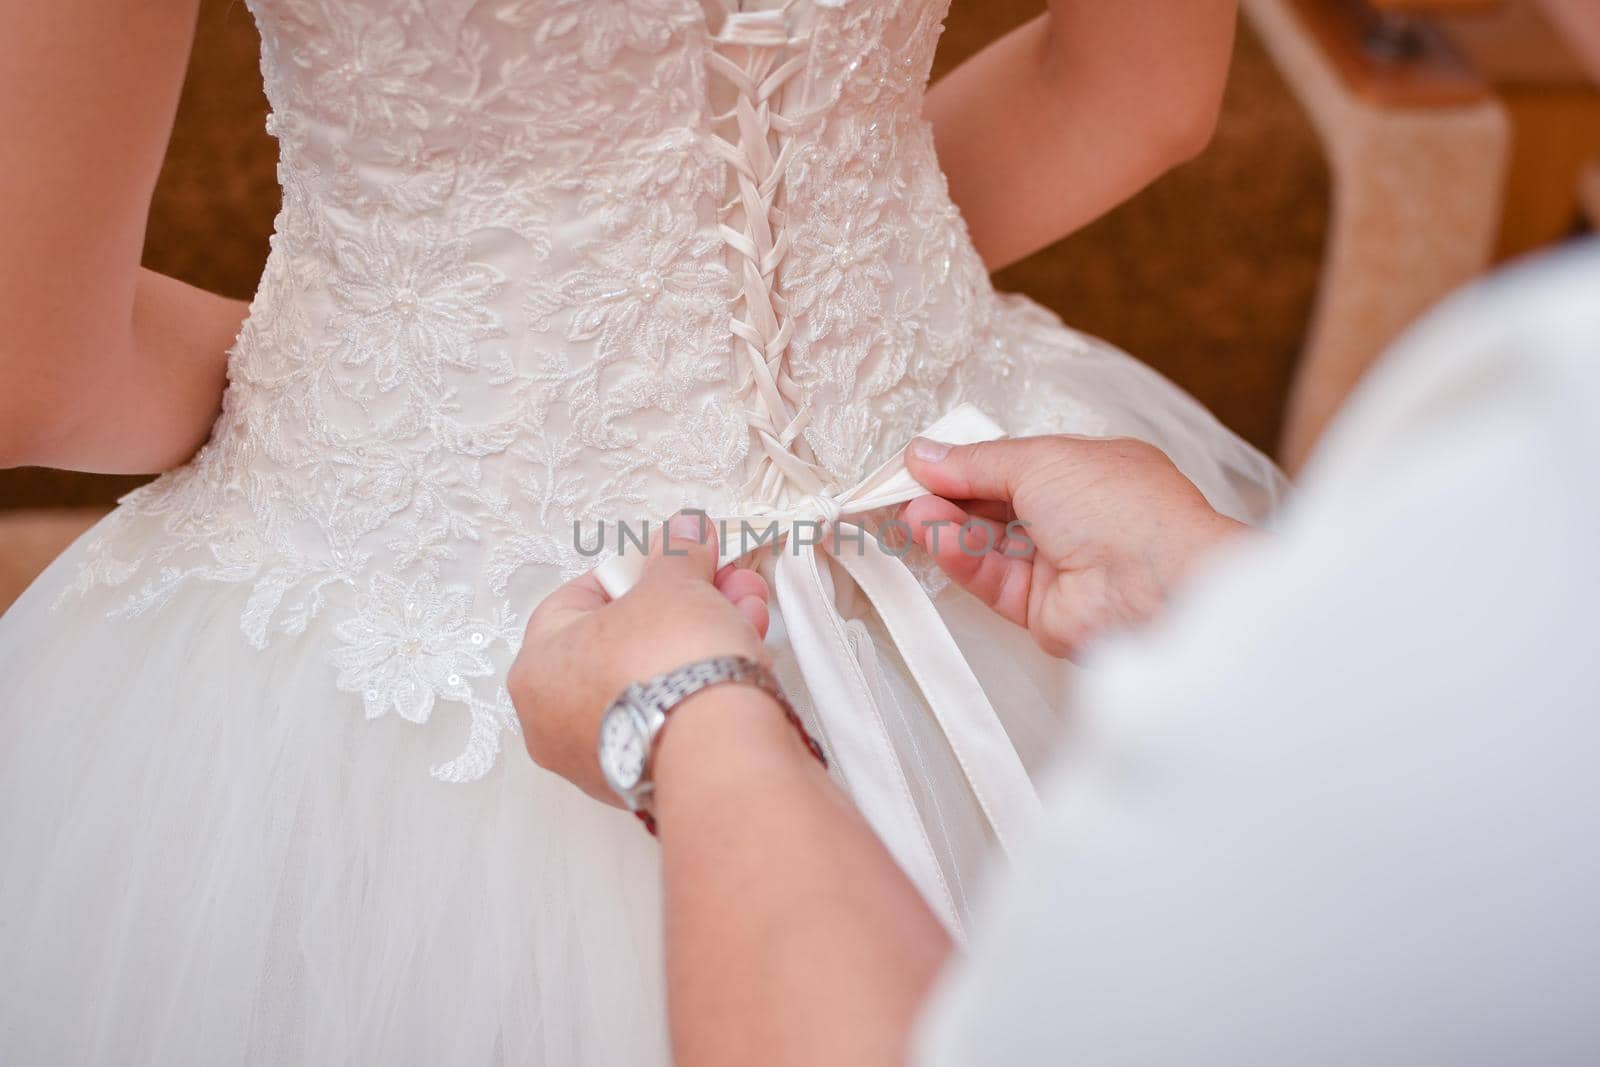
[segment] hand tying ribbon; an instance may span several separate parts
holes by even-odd
[[[764,506],[724,519],[708,516],[722,535],[718,564],[730,563],[754,548],[744,535],[752,522],[777,525],[776,539],[762,540],[775,553],[774,600],[810,695],[829,753],[864,816],[954,935],[960,936],[961,925],[954,898],[914,803],[904,767],[895,752],[879,697],[881,686],[869,640],[837,610],[832,575],[818,555],[826,550],[871,602],[943,732],[997,842],[1010,854],[1028,836],[1040,813],[1037,794],[995,710],[935,608],[908,567],[856,519],[926,494],[898,454],[857,485],[838,496],[816,492],[787,507]],[[923,435],[953,445],[1005,437],[1000,427],[972,405],[963,404],[927,428]],[[619,598],[638,578],[644,557],[619,555],[598,568],[597,575],[610,596]],[[802,539],[794,531],[807,523],[816,536]]]

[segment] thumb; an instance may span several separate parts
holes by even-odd
[[[668,578],[693,578],[711,582],[717,570],[717,541],[714,524],[704,513],[685,511],[673,517],[664,524],[661,534],[653,539],[641,578],[641,583]]]
[[[993,440],[964,445],[950,445],[924,438],[915,438],[906,449],[905,459],[908,470],[930,493],[952,500],[990,500],[1011,502],[1026,475],[1051,461],[1056,452],[1056,438],[1042,436]]]

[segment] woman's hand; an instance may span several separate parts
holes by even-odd
[[[599,724],[606,708],[627,685],[708,656],[741,655],[770,666],[770,657],[762,641],[768,627],[768,586],[758,573],[730,565],[718,573],[711,524],[701,516],[685,512],[668,523],[669,538],[655,537],[642,578],[627,594],[612,603],[592,573],[564,584],[541,603],[529,621],[521,651],[510,669],[508,686],[522,725],[527,749],[537,763],[569,780],[595,798],[614,805],[619,800],[603,780],[596,755]]]
[[[1162,607],[1169,593],[1200,557],[1247,527],[1217,513],[1198,490],[1157,447],[1132,439],[1053,436],[994,441],[954,447],[923,439],[912,442],[905,455],[910,472],[935,495],[908,503],[901,514],[918,540],[951,578],[1006,618],[1029,629],[1039,646],[1053,655],[1074,657],[1099,634],[1146,621]]]

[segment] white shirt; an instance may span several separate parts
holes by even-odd
[[[923,1020],[920,1061],[927,1064],[1471,1064],[1600,1063],[1600,539],[1600,241],[1457,295],[1396,347],[1337,424],[1280,528],[1215,563],[1158,627],[1103,649],[1049,787],[1046,837],[992,898],[967,959],[954,968]]]

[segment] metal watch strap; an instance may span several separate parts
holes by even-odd
[[[726,684],[750,684],[768,695],[778,704],[813,756],[826,767],[827,759],[819,744],[807,731],[770,670],[754,660],[741,656],[718,656],[695,661],[663,673],[633,687],[635,699],[659,710],[663,718],[652,742],[653,748],[673,711],[688,697],[711,687]],[[653,836],[657,831],[653,814],[642,806],[634,812]]]

